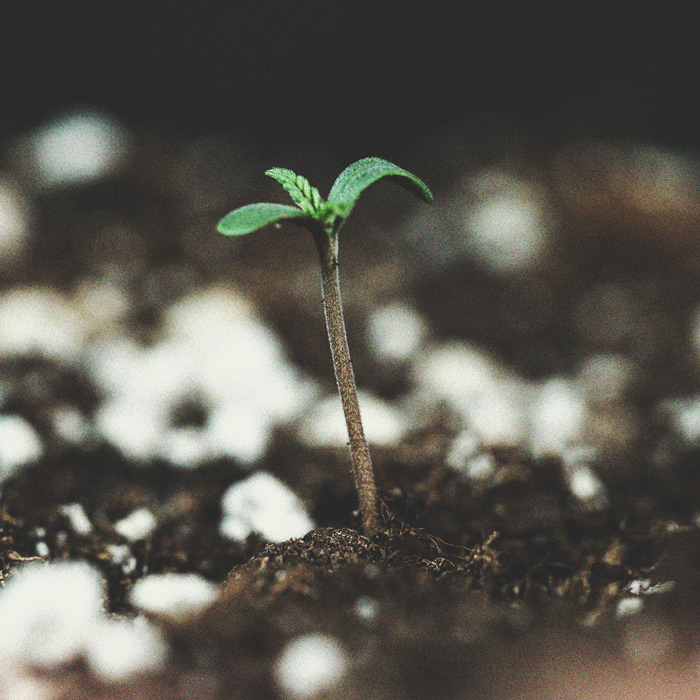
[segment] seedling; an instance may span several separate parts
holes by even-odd
[[[370,157],[362,159],[347,167],[338,177],[332,187],[327,200],[323,199],[317,189],[311,186],[307,179],[286,169],[272,168],[265,173],[279,182],[290,195],[296,206],[268,203],[249,204],[233,211],[218,222],[218,231],[224,235],[239,236],[253,232],[267,225],[288,221],[306,228],[310,231],[319,254],[322,278],[322,298],[335,375],[347,427],[354,476],[359,498],[359,506],[364,532],[369,536],[381,529],[376,486],[369,448],[365,436],[361,418],[354,375],[348,345],[340,294],[338,267],[338,232],[350,214],[362,192],[379,179],[388,178],[430,204],[433,200],[431,192],[421,180],[409,172],[383,159]]]

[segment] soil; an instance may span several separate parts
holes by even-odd
[[[574,371],[591,352],[620,352],[635,363],[634,381],[621,403],[603,415],[609,438],[596,468],[607,488],[608,506],[596,509],[570,492],[561,455],[535,458],[524,449],[493,447],[498,476],[483,490],[446,465],[446,454],[460,427],[446,408],[437,408],[399,445],[373,450],[385,524],[384,532],[369,539],[360,534],[347,450],[306,447],[291,428],[280,428],[260,465],[300,495],[318,527],[300,539],[271,544],[254,535],[241,544],[219,534],[222,493],[249,471],[232,460],[215,460],[189,471],[159,461],[135,464],[105,442],[70,446],[52,434],[46,418],[55,405],[70,406],[89,417],[101,399],[85,375],[57,361],[35,356],[2,361],[2,412],[25,416],[46,441],[46,456],[3,482],[0,503],[0,571],[4,579],[26,560],[37,560],[37,541],[46,542],[49,561],[84,560],[97,566],[106,580],[108,610],[131,616],[128,592],[141,576],[162,572],[195,572],[222,587],[214,605],[185,621],[159,620],[173,651],[164,672],[112,685],[96,680],[81,662],[45,678],[62,698],[198,698],[281,698],[274,667],[286,643],[303,633],[321,632],[339,640],[352,659],[351,670],[322,697],[387,699],[696,697],[700,689],[700,555],[698,447],[684,443],[657,410],[660,400],[697,393],[700,376],[688,329],[700,296],[697,200],[684,204],[680,213],[671,200],[650,212],[636,197],[635,184],[599,156],[591,168],[591,151],[540,150],[517,161],[551,195],[558,223],[556,243],[546,262],[527,274],[503,278],[463,256],[430,262],[407,232],[417,225],[411,204],[391,189],[367,194],[343,242],[342,279],[356,373],[362,385],[387,399],[403,395],[412,380],[400,367],[391,373],[377,366],[361,330],[375,305],[389,299],[409,299],[429,321],[432,341],[469,340],[533,382]],[[301,231],[262,233],[233,243],[211,233],[216,219],[235,205],[275,195],[249,187],[227,202],[222,174],[198,173],[200,192],[183,180],[182,144],[145,137],[129,170],[98,184],[35,194],[36,230],[26,262],[4,273],[3,288],[39,283],[70,291],[82,280],[117,275],[133,299],[127,332],[145,345],[152,341],[164,308],[192,288],[223,281],[252,296],[266,321],[282,336],[290,360],[330,389],[332,381],[311,243]],[[129,575],[113,562],[106,548],[124,541],[112,525],[141,505],[150,508],[159,525],[149,538],[131,545],[137,564]],[[462,191],[453,171],[471,173],[484,166],[484,153],[467,153],[443,169],[417,154],[412,169],[426,178],[444,201]],[[615,318],[624,330],[613,338],[600,331],[606,319],[583,314],[586,303],[611,285],[628,292],[631,307]],[[90,534],[76,534],[60,506],[80,502],[95,528]],[[624,614],[628,599],[643,600],[641,611]],[[182,421],[197,420],[197,406],[183,407]],[[358,601],[372,601],[374,614],[361,615]],[[253,161],[237,166],[259,182]]]

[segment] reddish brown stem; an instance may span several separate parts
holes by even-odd
[[[353,471],[359,498],[359,507],[364,533],[368,536],[380,531],[380,521],[377,492],[369,448],[364,432],[361,418],[356,386],[350,355],[341,301],[338,268],[338,248],[337,237],[320,230],[314,237],[321,261],[322,273],[322,285],[324,312],[338,390],[340,395],[348,433]]]

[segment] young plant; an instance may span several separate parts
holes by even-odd
[[[323,306],[337,385],[341,400],[348,432],[353,471],[359,498],[359,509],[365,534],[370,535],[380,531],[380,520],[377,493],[370,453],[364,433],[347,339],[340,294],[338,270],[338,233],[363,191],[378,180],[388,178],[428,203],[434,201],[431,192],[421,180],[409,172],[383,159],[370,157],[362,159],[349,166],[339,175],[332,187],[327,200],[304,178],[287,169],[273,168],[265,173],[279,182],[290,195],[296,206],[268,203],[249,204],[233,211],[220,221],[217,228],[220,233],[233,236],[245,235],[270,224],[286,221],[305,227],[310,231],[318,252],[321,265]]]

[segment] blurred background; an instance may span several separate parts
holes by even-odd
[[[0,25],[0,211],[0,347],[5,375],[2,411],[23,416],[36,428],[54,435],[54,407],[70,405],[109,441],[121,441],[125,428],[100,402],[115,400],[120,421],[133,414],[113,365],[132,369],[174,335],[180,301],[221,282],[280,336],[290,364],[333,393],[313,251],[303,232],[288,226],[232,242],[213,232],[218,219],[234,207],[262,199],[284,202],[284,194],[262,172],[273,165],[304,173],[324,194],[343,167],[364,155],[382,156],[418,174],[435,190],[437,206],[428,208],[384,183],[368,192],[342,234],[343,284],[357,373],[373,393],[391,402],[404,396],[414,412],[437,379],[421,364],[421,349],[453,340],[470,343],[507,368],[500,399],[475,415],[464,404],[453,408],[484,444],[534,442],[531,396],[545,389],[526,382],[561,381],[547,429],[571,408],[574,428],[546,448],[555,452],[570,442],[591,442],[613,461],[640,443],[659,415],[686,416],[690,444],[700,439],[695,400],[668,408],[664,401],[700,392],[698,319],[700,239],[697,25],[689,5],[649,9],[630,4],[557,3],[277,2],[188,3],[28,2],[6,4]],[[28,356],[62,363],[58,378],[73,367],[88,385],[78,399],[58,381],[38,393],[25,392]],[[203,390],[198,380],[182,389],[166,388],[168,413],[186,395],[199,406],[200,423],[228,390]],[[483,358],[468,347],[447,374],[468,376]],[[239,307],[234,299],[200,301],[212,318]],[[159,453],[151,444],[121,451],[146,460]],[[227,337],[220,328],[201,327],[196,337]],[[260,444],[242,459],[254,462],[265,450]],[[226,366],[226,345],[209,350]],[[258,391],[235,383],[228,396]],[[297,414],[298,407],[274,417],[275,424]],[[144,368],[142,383],[158,373]]]
[[[65,110],[87,107],[105,112],[135,128],[168,128],[190,134],[233,132],[266,147],[311,146],[353,154],[397,149],[466,116],[487,113],[559,134],[584,133],[630,137],[689,147],[697,146],[698,29],[690,4],[642,7],[631,3],[581,3],[401,2],[239,2],[226,3],[148,2],[144,3],[80,2],[47,3],[30,1],[5,5],[0,37],[0,133],[6,138],[23,133]]]

